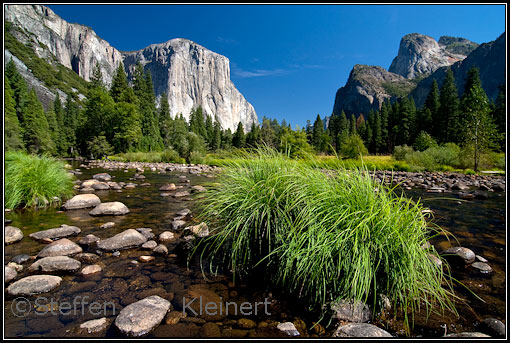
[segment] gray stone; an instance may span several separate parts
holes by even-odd
[[[154,238],[155,237],[154,233],[153,233],[151,228],[138,228],[135,230],[141,233],[141,234],[147,238],[147,240],[150,240]]]
[[[88,321],[81,324],[79,325],[80,329],[86,330],[88,334],[92,333],[95,333],[100,332],[106,329],[110,324],[111,320],[110,320],[105,317],[102,318]]]
[[[493,271],[489,264],[482,262],[475,262],[470,265],[471,267],[479,270],[480,272],[485,273],[489,273]]]
[[[151,240],[146,242],[140,247],[143,249],[148,249],[152,250],[153,249],[157,246],[158,246],[157,242],[153,241],[155,240]]]
[[[97,195],[93,194],[80,194],[75,196],[66,202],[63,206],[64,209],[67,210],[79,209],[93,207],[99,205],[101,202],[100,198]]]
[[[81,268],[81,263],[77,260],[74,259],[67,256],[54,256],[42,258],[38,260],[31,265],[28,270],[31,272],[39,271],[48,273],[49,272],[75,272]]]
[[[494,318],[485,318],[480,324],[478,329],[483,333],[490,335],[491,337],[495,337],[499,338],[501,337],[505,337],[506,331],[506,325],[499,320]]]
[[[184,230],[188,230],[196,236],[199,237],[205,237],[209,236],[209,232],[207,224],[204,222],[203,222],[199,224],[198,225],[186,227]]]
[[[473,251],[467,248],[461,247],[453,247],[448,249],[443,252],[445,258],[452,260],[461,260],[467,264],[472,263],[475,259],[475,255]]]
[[[62,278],[57,276],[47,275],[32,275],[19,280],[13,283],[7,288],[7,292],[11,295],[16,296],[21,296],[38,294],[48,292],[56,288],[61,284]]]
[[[116,225],[115,224],[114,222],[108,222],[103,224],[99,227],[102,229],[107,229],[112,227]]]
[[[99,265],[95,264],[94,265],[90,265],[86,266],[81,270],[80,274],[85,276],[88,275],[98,273],[102,271],[102,269]]]
[[[348,323],[348,324],[341,326],[337,329],[333,335],[333,337],[392,337],[390,333],[386,331],[371,324],[365,323]]]
[[[17,272],[21,272],[23,270],[23,266],[14,262],[10,262],[5,266],[12,268]]]
[[[176,198],[183,197],[190,195],[191,194],[187,191],[177,191],[179,192],[175,192],[173,196],[174,197]]]
[[[195,192],[199,192],[198,193],[202,192],[206,192],[208,190],[204,187],[199,185],[194,185],[196,186],[192,186],[192,190]]]
[[[160,244],[154,248],[153,251],[155,253],[163,255],[167,255],[168,254],[168,250],[166,246],[162,244]]]
[[[100,173],[98,174],[93,175],[93,179],[95,179],[101,181],[110,181],[112,176],[107,173]]]
[[[30,260],[31,259],[29,255],[25,254],[22,254],[14,256],[11,260],[12,261],[19,264],[22,264]]]
[[[65,224],[62,224],[61,227],[49,229],[33,233],[28,236],[36,240],[42,240],[46,238],[53,239],[61,238],[79,234],[81,231],[79,227],[73,226],[69,226]]]
[[[485,338],[492,337],[488,335],[483,333],[477,332],[462,332],[460,333],[453,333],[445,335],[444,337],[467,338],[477,337],[480,338]]]
[[[44,248],[38,253],[37,257],[39,258],[57,256],[68,256],[80,253],[82,252],[82,248],[80,246],[66,238],[62,238],[50,244]]]
[[[179,229],[179,228],[184,226],[186,223],[186,221],[182,220],[174,220],[172,223],[172,228],[175,230]]]
[[[123,203],[119,202],[115,201],[117,202],[112,202],[102,203],[98,205],[91,211],[88,213],[92,216],[113,215],[124,215],[130,212],[128,208]]]
[[[92,234],[89,234],[84,237],[81,238],[78,242],[78,244],[85,245],[89,245],[94,243],[100,240],[99,237],[96,236]]]
[[[368,305],[361,302],[354,302],[354,300],[349,300],[343,299],[331,305],[331,309],[336,312],[336,315],[339,320],[345,320],[351,322],[359,323],[366,322],[370,320],[372,315]]]
[[[488,263],[488,260],[483,257],[479,255],[475,255],[477,260],[484,263]]]
[[[171,241],[175,239],[175,234],[169,231],[165,231],[159,235],[159,241],[164,242]]]
[[[177,189],[175,185],[176,184],[171,183],[170,184],[166,184],[160,187],[159,190],[162,191],[173,191]]]
[[[83,263],[93,263],[99,260],[100,256],[92,253],[81,253],[74,256],[75,259],[78,260]]]
[[[131,337],[139,337],[147,334],[160,324],[163,319],[170,308],[170,302],[156,295],[153,295],[131,304],[123,308],[115,320],[115,324],[119,331]]]
[[[186,209],[181,210],[176,213],[177,216],[182,216],[184,217],[190,214],[191,214],[191,210],[190,210],[186,208]]]
[[[113,251],[122,249],[126,249],[140,246],[147,241],[147,238],[137,231],[133,229],[128,229],[110,238],[104,240],[100,240],[97,244],[97,248],[108,251]]]
[[[287,322],[283,323],[279,323],[277,326],[277,329],[285,333],[290,336],[299,336],[300,334],[298,330],[296,329],[295,325],[291,322]]]
[[[12,226],[6,226],[4,230],[5,230],[5,243],[6,245],[14,243],[19,241],[23,238],[23,234],[21,230],[19,228]]]
[[[17,272],[14,268],[7,266],[4,267],[5,277],[4,276],[5,283],[8,283],[17,277]]]
[[[110,187],[107,183],[103,182],[97,182],[91,185],[91,187],[95,190],[109,190],[110,188]]]

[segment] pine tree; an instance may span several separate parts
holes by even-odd
[[[24,107],[24,114],[23,139],[27,148],[28,152],[40,154],[41,153],[53,153],[55,148],[53,141],[51,140],[49,128],[44,111],[43,107],[38,99],[34,89],[32,89],[29,94],[27,101]]]
[[[424,116],[420,122],[421,127],[420,128],[429,132],[435,137],[439,137],[441,130],[441,125],[442,121],[439,113],[440,103],[439,91],[437,81],[434,79],[425,102],[423,112]],[[428,114],[429,112],[431,122],[427,124],[429,116]],[[428,113],[426,111],[428,108]]]
[[[440,143],[453,142],[458,143],[460,140],[460,131],[461,127],[459,115],[459,103],[458,94],[454,79],[453,72],[449,68],[440,90],[440,106],[438,111],[439,123],[439,133],[437,138]]]
[[[324,125],[322,119],[321,119],[319,114],[318,114],[315,121],[313,125],[312,136],[312,145],[318,152],[322,152],[322,142],[323,138],[322,137],[324,134]]]
[[[59,143],[61,135],[56,118],[56,116],[53,107],[55,106],[50,106],[50,107],[45,113],[50,133],[50,136],[54,144],[54,151],[51,152],[54,154],[56,154],[60,145]]]
[[[59,137],[55,142],[58,154],[61,155],[65,154],[66,150],[65,140],[64,127],[64,110],[61,103],[60,96],[57,94],[54,101],[53,106],[54,111],[59,133]]]
[[[278,145],[277,136],[274,126],[272,124],[271,120],[267,118],[264,116],[262,121],[261,134],[261,142],[267,146],[273,148],[277,148]]]
[[[94,68],[93,72],[93,76],[91,77],[89,87],[92,88],[101,88],[105,87],[104,83],[103,82],[103,78],[99,62],[97,62]]]
[[[64,141],[65,151],[71,155],[74,155],[76,152],[76,130],[78,126],[78,118],[80,114],[80,111],[77,105],[73,100],[71,94],[67,94],[66,103],[63,115],[63,122],[64,124],[62,132],[64,136]]]
[[[246,136],[246,145],[250,147],[254,147],[258,146],[260,142],[260,138],[261,130],[259,126],[259,125],[254,122],[251,124],[250,131]]]
[[[232,140],[232,145],[237,148],[241,148],[244,147],[245,143],[245,136],[243,126],[241,122],[239,122],[235,133],[234,134]]]
[[[119,102],[115,104],[112,118],[114,135],[111,141],[114,147],[116,152],[123,152],[135,150],[139,145],[142,138],[141,119],[136,105],[125,102]]]
[[[505,85],[500,85],[499,89],[498,98],[497,96],[495,107],[492,114],[495,123],[497,127],[498,132],[500,136],[500,147],[502,151],[505,151],[505,144],[506,126],[505,119],[506,121],[505,92]]]
[[[476,172],[478,169],[481,152],[494,147],[497,136],[497,129],[490,115],[490,108],[489,101],[485,92],[482,87],[479,77],[479,73],[477,68],[471,68],[468,72],[468,79],[467,79],[464,93],[461,102],[463,117],[463,137],[465,142],[474,146],[474,168]]]
[[[9,83],[9,79],[5,76],[4,91],[4,95],[5,99],[4,106],[5,114],[4,127],[5,133],[4,137],[5,141],[5,150],[23,150],[24,148],[22,137],[22,133],[15,107],[14,93],[11,88]]]
[[[212,131],[214,130],[213,126],[212,117],[206,114],[205,117],[206,117],[205,122],[205,129],[206,135],[205,139],[208,145],[211,145],[212,140],[214,132]]]
[[[377,154],[378,153],[382,151],[383,147],[383,143],[381,125],[381,116],[379,112],[376,111],[372,113],[375,115],[369,117],[369,121],[373,124],[371,125],[372,129],[372,138],[371,151],[372,151]]]
[[[170,115],[169,105],[167,95],[165,92],[161,96],[159,112],[159,124],[160,132],[163,142],[163,146],[167,147],[171,146],[170,136],[170,132],[172,125],[173,120]]]
[[[221,131],[221,125],[216,117],[215,120],[213,129],[213,133],[210,148],[211,146],[212,151],[216,151],[220,149],[221,145],[222,136]]]
[[[6,64],[5,75],[8,79],[9,77],[11,89],[13,90],[15,103],[16,111],[20,125],[23,127],[24,118],[23,115],[25,103],[28,101],[28,89],[25,81],[21,75],[17,70],[14,63],[12,59]]]
[[[391,106],[390,105],[386,100],[382,105],[380,112],[381,132],[381,144],[377,150],[379,151],[377,152],[387,153],[392,150],[390,148],[389,135],[388,126],[389,114],[391,110]]]
[[[115,102],[120,102],[122,101],[129,102],[125,97],[125,91],[129,88],[126,74],[123,65],[123,63],[119,63],[112,81],[112,84],[110,90],[110,94],[112,98],[113,98]]]
[[[357,133],[356,120],[356,118],[354,114],[351,114],[350,123],[350,127],[349,131],[350,135]]]

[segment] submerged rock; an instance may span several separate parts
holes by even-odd
[[[461,247],[453,247],[446,250],[442,253],[446,259],[448,259],[453,262],[463,262],[467,264],[474,262],[475,258],[475,255],[473,251],[467,248]]]
[[[112,202],[102,203],[98,205],[91,211],[88,213],[92,216],[113,215],[124,215],[130,212],[126,205],[125,205],[121,202],[120,202],[114,201],[116,202]]]
[[[476,269],[483,273],[489,273],[493,271],[489,264],[482,262],[475,262],[470,265],[470,266]]]
[[[503,324],[500,320],[493,318],[486,318],[480,323],[479,328],[479,330],[483,333],[490,335],[492,337],[505,337],[506,332],[506,328],[504,322]]]
[[[141,233],[141,234],[147,238],[147,240],[150,240],[154,238],[155,237],[154,233],[153,233],[151,228],[138,228],[135,230]]]
[[[88,321],[81,324],[80,324],[79,328],[87,331],[87,333],[96,333],[104,330],[110,325],[111,321],[105,317],[102,318]]]
[[[280,323],[277,325],[277,329],[285,333],[290,336],[299,336],[300,334],[292,322],[286,322],[284,323]]]
[[[176,184],[171,183],[170,184],[166,184],[159,188],[160,191],[173,191],[177,189],[175,185]]]
[[[392,335],[388,332],[371,324],[365,323],[349,323],[338,328],[333,335],[333,337],[392,337]]]
[[[13,226],[6,226],[4,230],[5,232],[5,236],[4,234],[5,240],[5,244],[8,245],[19,241],[23,239],[23,235],[22,231],[18,228]]]
[[[36,271],[49,272],[75,272],[81,268],[81,263],[77,260],[74,259],[67,256],[54,256],[50,257],[46,257],[38,260],[31,265],[28,270],[32,272]]]
[[[110,238],[104,240],[100,240],[97,244],[97,248],[107,251],[113,251],[121,249],[126,249],[140,246],[147,241],[147,238],[137,231],[133,229],[128,229]]]
[[[7,288],[7,292],[11,295],[15,296],[22,295],[31,295],[43,293],[48,292],[56,288],[61,284],[62,278],[57,276],[47,275],[35,275],[33,276],[29,276],[19,280],[13,283]]]
[[[66,238],[63,238],[53,242],[44,248],[38,253],[37,257],[39,258],[57,256],[68,256],[80,253],[82,252],[82,248],[80,246]]]
[[[81,253],[74,256],[75,259],[78,260],[83,263],[93,263],[99,260],[100,256],[92,253]]]
[[[95,179],[101,181],[110,181],[112,176],[107,173],[100,173],[92,176],[94,180]]]
[[[102,229],[107,229],[112,227],[116,225],[115,224],[114,222],[108,222],[103,224],[99,227]]]
[[[11,261],[16,263],[18,264],[22,264],[30,260],[31,259],[29,255],[25,254],[19,254],[21,255],[17,255],[12,258]]]
[[[70,226],[62,223],[61,227],[49,229],[33,233],[28,236],[36,240],[42,240],[46,238],[53,239],[67,237],[81,233],[81,229],[75,226]]]
[[[75,196],[66,202],[62,207],[66,210],[80,209],[92,207],[99,205],[101,202],[100,198],[97,195],[93,194],[80,194]]]
[[[170,302],[156,295],[153,295],[131,304],[123,308],[115,320],[115,324],[119,331],[131,337],[140,337],[152,331],[155,327],[159,325],[170,308]]]
[[[100,240],[99,237],[96,236],[92,234],[89,234],[84,237],[81,238],[78,242],[78,244],[85,245],[89,245],[94,243]]]

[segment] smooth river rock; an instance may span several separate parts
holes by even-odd
[[[8,283],[17,277],[17,272],[14,268],[7,266],[5,266],[4,269],[4,273],[5,273],[4,277],[5,283]]]
[[[478,329],[484,333],[489,335],[492,337],[505,337],[506,329],[506,325],[499,320],[494,318],[485,318],[480,324]]]
[[[173,191],[177,189],[174,183],[169,183],[171,184],[166,184],[160,187],[159,190],[162,191]]]
[[[277,329],[285,333],[290,336],[299,336],[300,334],[298,330],[296,329],[295,325],[291,322],[287,322],[283,323],[279,323],[277,326]]]
[[[32,275],[19,280],[13,283],[7,288],[7,292],[11,295],[16,296],[32,295],[37,294],[48,292],[56,288],[61,284],[62,278],[57,276],[47,275]]]
[[[80,246],[66,238],[63,238],[53,242],[41,250],[37,255],[38,258],[41,258],[55,256],[68,256],[80,253],[82,252],[82,248]]]
[[[134,229],[128,229],[112,237],[107,239],[101,240],[97,243],[97,247],[102,250],[109,251],[114,251],[122,249],[127,249],[140,246],[147,241],[146,237]]]
[[[115,326],[124,334],[131,337],[139,337],[151,332],[154,328],[160,324],[171,306],[170,302],[156,295],[153,295],[131,304],[123,308],[115,321]]]
[[[50,257],[45,257],[36,261],[27,269],[31,272],[39,271],[46,272],[75,272],[81,268],[81,263],[77,260],[74,259],[67,256],[54,256]]]
[[[111,215],[124,215],[130,212],[127,206],[120,202],[115,201],[117,202],[112,202],[102,203],[98,205],[92,210],[88,213],[92,216]]]
[[[467,264],[474,262],[474,261],[476,257],[473,251],[467,248],[461,247],[453,247],[446,250],[441,254],[445,254],[444,258],[451,260],[449,261],[457,262],[462,261]]]
[[[333,337],[392,337],[390,333],[374,325],[366,323],[349,323],[338,328],[333,335]]]
[[[70,226],[62,223],[61,227],[49,229],[33,233],[28,236],[36,240],[42,240],[46,238],[53,239],[62,238],[78,234],[82,231],[78,227],[74,226]]]
[[[331,305],[331,309],[336,312],[337,319],[351,322],[360,323],[369,321],[371,318],[371,312],[368,306],[361,302],[355,302],[352,300],[343,299]]]
[[[66,202],[62,207],[66,210],[81,209],[85,208],[94,207],[100,204],[101,202],[100,198],[97,195],[93,194],[80,194],[75,196]]]
[[[21,240],[23,238],[23,234],[21,230],[19,228],[12,226],[6,226],[4,230],[5,230],[5,243],[6,245],[14,243]]]
[[[112,176],[107,173],[99,173],[92,176],[94,180],[95,179],[101,181],[110,181]]]
[[[80,238],[80,239],[78,242],[78,244],[85,245],[90,245],[100,240],[100,238],[92,234],[89,234],[84,237]]]
[[[90,320],[81,324],[80,324],[79,328],[87,331],[87,333],[96,333],[106,329],[109,325],[111,322],[111,320],[109,320],[105,317],[98,319]]]
[[[102,269],[99,265],[95,264],[94,265],[90,265],[86,266],[81,270],[80,274],[85,276],[88,275],[98,273],[102,271]]]
[[[209,236],[209,232],[207,224],[204,222],[201,223],[197,225],[187,227],[183,230],[188,230],[196,236],[199,237],[205,237]]]

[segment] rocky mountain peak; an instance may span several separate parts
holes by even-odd
[[[440,67],[449,66],[458,61],[463,59],[467,56],[459,53],[455,53],[460,50],[447,49],[447,45],[441,45],[432,37],[417,33],[410,33],[401,38],[398,54],[394,59],[391,64],[389,71],[403,76],[407,78],[414,78],[420,75],[432,73]]]

